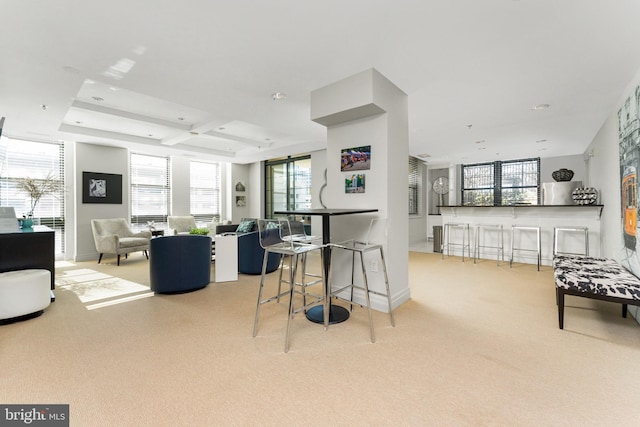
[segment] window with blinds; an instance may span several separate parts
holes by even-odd
[[[462,165],[462,200],[464,205],[471,206],[493,206],[523,204],[536,205],[540,203],[540,158],[507,161],[467,165]]]
[[[130,158],[130,171],[131,189],[130,193],[131,203],[131,225],[146,225],[149,220],[160,224],[166,223],[170,208],[170,166],[168,157],[147,155],[131,153]]]
[[[3,137],[0,141],[0,205],[14,207],[17,216],[27,215],[31,208],[31,201],[30,196],[17,189],[17,183],[20,178],[31,178],[37,181],[52,177],[60,182],[59,190],[55,193],[42,196],[35,208],[33,214],[34,222],[55,229],[55,255],[64,255],[65,245],[65,238],[64,203],[65,199],[64,180],[64,144],[60,142],[43,142]]]
[[[418,159],[409,155],[408,184],[408,209],[409,215],[417,215],[419,212],[419,180],[420,176]]]
[[[190,213],[195,217],[196,221],[210,222],[214,219],[219,223],[220,217],[220,165],[217,163],[207,163],[192,161],[190,163]]]

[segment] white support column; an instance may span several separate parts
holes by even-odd
[[[323,200],[328,208],[376,208],[380,211],[371,215],[358,214],[331,218],[331,241],[365,237],[372,216],[388,218],[388,232],[374,236],[372,240],[383,243],[389,278],[392,301],[394,308],[410,298],[408,283],[408,180],[408,96],[375,69],[370,69],[311,92],[311,119],[327,127],[327,186],[323,193]],[[356,171],[365,175],[365,193],[345,193],[345,179],[355,172],[340,172],[341,150],[369,145],[371,149],[370,170]],[[384,289],[384,276],[373,260],[365,259],[371,288],[377,290]],[[335,258],[332,267],[335,278],[350,276],[350,259]],[[385,300],[372,298],[372,307],[381,311],[387,311]]]

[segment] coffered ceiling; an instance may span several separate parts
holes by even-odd
[[[0,116],[6,117],[3,134],[20,138],[75,141],[126,146],[139,151],[176,154],[241,163],[317,150],[325,147],[326,129],[310,120],[310,91],[374,67],[409,95],[410,153],[434,164],[461,163],[534,156],[547,157],[582,153],[640,68],[640,2],[632,0],[331,0],[316,2],[301,0],[218,0],[154,1],[3,0],[0,10]]]

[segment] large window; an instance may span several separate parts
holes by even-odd
[[[146,225],[149,220],[158,223],[166,223],[170,207],[170,187],[169,158],[167,157],[145,155],[132,153],[130,157],[131,203],[131,225]]]
[[[194,216],[197,221],[209,222],[215,219],[219,221],[220,217],[220,165],[217,163],[207,163],[192,161],[190,164],[190,213]]]
[[[266,201],[265,212],[268,218],[273,217],[273,212],[279,210],[290,210],[311,209],[311,159],[309,155],[299,157],[276,160],[266,162],[265,166],[266,184]]]
[[[14,207],[17,215],[21,217],[30,211],[30,197],[17,188],[17,183],[20,178],[31,178],[38,182],[50,176],[59,181],[59,190],[52,194],[44,195],[39,201],[33,213],[34,222],[53,228],[55,232],[55,255],[64,255],[65,245],[64,218],[64,144],[57,142],[41,142],[3,137],[0,141],[0,205]]]
[[[540,158],[476,164],[462,165],[462,197],[463,205],[472,206],[493,206],[523,204],[536,205],[540,203]]]

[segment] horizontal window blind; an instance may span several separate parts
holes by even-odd
[[[408,186],[408,211],[409,215],[417,215],[419,212],[419,180],[420,176],[419,171],[419,166],[418,159],[409,155]]]
[[[131,153],[130,157],[131,203],[131,225],[146,225],[150,220],[159,223],[166,223],[170,207],[170,180],[169,157],[155,156]]]
[[[220,164],[190,161],[190,209],[191,215],[195,217],[196,221],[206,222],[210,222],[215,219],[218,223],[220,220],[220,186]]]
[[[57,183],[58,188],[54,193],[43,195],[32,212],[36,224],[45,225],[55,230],[55,251],[56,255],[64,254],[65,246],[65,237],[64,204],[65,200],[64,179],[64,144],[60,142],[46,142],[4,137],[0,139],[0,205],[14,207],[17,216],[21,217],[29,214],[31,210],[31,197],[18,188],[19,179],[26,178],[33,179],[36,186],[41,185],[44,179],[48,177],[53,178]]]

